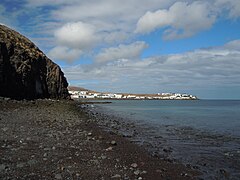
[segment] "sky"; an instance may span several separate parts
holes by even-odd
[[[240,99],[240,0],[234,0],[142,0],[34,0],[0,0],[0,23],[12,28],[23,34],[31,40],[51,59],[61,67],[70,85],[82,87],[97,91],[108,92],[151,93],[172,92],[193,94],[202,99]]]

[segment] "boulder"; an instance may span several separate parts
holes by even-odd
[[[7,97],[15,99],[30,99],[45,98],[62,99],[69,98],[69,94],[67,88],[68,84],[63,72],[61,70],[59,66],[52,61],[33,43],[28,39],[22,35],[15,31],[3,25],[0,25],[0,96]]]

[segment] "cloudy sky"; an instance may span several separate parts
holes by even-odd
[[[234,0],[143,0],[25,0],[0,0],[0,22],[20,32],[32,40],[46,54],[55,62],[61,66],[70,84],[100,91],[142,93],[175,92],[194,94],[202,98],[240,99],[240,0]]]

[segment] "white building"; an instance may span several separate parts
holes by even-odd
[[[88,93],[88,91],[80,91],[79,94],[83,95],[87,95]]]
[[[80,98],[80,96],[75,94],[72,94],[71,97],[72,99],[76,99]]]
[[[134,95],[128,95],[127,98],[129,99],[133,99],[137,97]]]
[[[118,99],[121,99],[122,98],[122,94],[114,94],[114,97]]]

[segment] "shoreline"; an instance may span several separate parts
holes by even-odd
[[[46,100],[26,101],[22,102],[10,100],[6,101],[0,100],[0,116],[1,142],[0,151],[2,155],[0,161],[0,179],[17,178],[21,179],[32,178],[39,179],[43,178],[50,179],[65,179],[70,177],[74,179],[171,179],[195,179],[200,173],[195,170],[180,164],[167,161],[151,156],[146,150],[135,143],[131,142],[128,138],[122,136],[111,131],[107,131],[92,117],[87,114],[86,110],[80,108],[78,103],[74,101],[54,101]]]
[[[144,101],[195,101],[202,100],[198,98],[196,99],[140,99],[124,98],[126,99],[122,98],[121,99],[117,98],[71,98],[75,101],[87,103],[86,102],[96,101],[97,104],[99,102],[97,101],[115,100],[124,101],[129,100]]]
[[[152,156],[156,156],[162,160],[171,162],[184,164],[185,166],[190,167],[202,173],[198,178],[207,179],[233,179],[239,176],[239,171],[240,165],[237,160],[239,157],[239,148],[237,148],[240,139],[236,136],[227,134],[219,134],[215,132],[202,130],[189,126],[176,126],[166,125],[152,126],[143,120],[139,120],[134,112],[126,112],[126,114],[110,108],[111,105],[101,105],[96,104],[96,106],[89,105],[88,109],[95,118],[99,118],[98,122],[109,131],[113,131],[117,134],[122,135],[137,144],[146,149]]]

